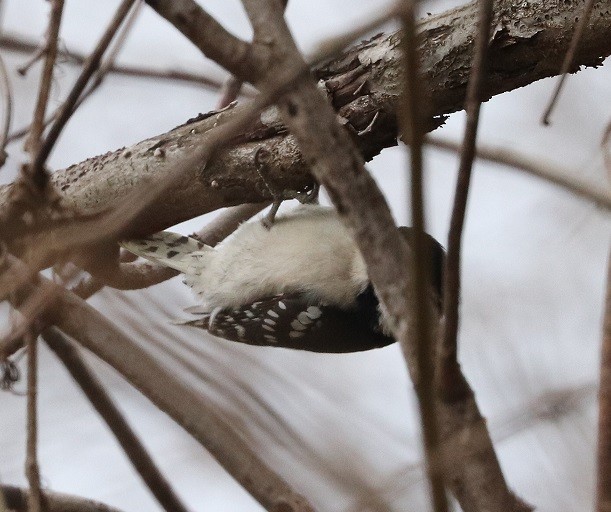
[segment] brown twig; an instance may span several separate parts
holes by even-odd
[[[609,122],[606,128],[605,128],[601,142],[601,147],[603,154],[603,160],[607,168],[609,175],[607,176],[611,176],[611,122]]]
[[[0,132],[0,168],[4,165],[7,156],[6,151],[6,146],[9,141],[9,135],[12,118],[12,109],[13,103],[11,82],[2,56],[0,54],[0,86],[2,97],[2,101],[4,105],[2,129]]]
[[[449,402],[462,400],[468,392],[468,387],[460,370],[457,354],[457,344],[459,317],[460,287],[460,249],[472,168],[475,155],[477,132],[482,95],[481,91],[485,81],[486,72],[485,65],[487,57],[493,12],[493,0],[479,0],[478,32],[465,103],[465,108],[467,115],[466,127],[460,157],[458,176],[449,232],[446,265],[444,280],[444,308],[445,324],[440,348],[439,389],[442,399]]]
[[[74,110],[74,107],[86,86],[91,76],[98,68],[102,57],[112,40],[121,24],[136,0],[123,0],[94,50],[85,63],[81,72],[56,117],[46,137],[40,146],[32,165],[31,172],[35,175],[43,168],[46,161],[64,127]]]
[[[357,244],[367,265],[368,273],[395,337],[402,344],[412,344],[415,338],[413,330],[412,304],[415,299],[410,281],[407,249],[400,238],[383,197],[370,175],[365,171],[362,158],[354,148],[346,133],[338,124],[334,112],[321,96],[314,82],[304,80],[280,100],[283,120],[298,142],[306,160],[312,164],[312,171],[318,182],[324,185],[339,213],[352,230]],[[443,457],[456,457],[458,469],[452,471],[448,479],[452,489],[464,510],[503,510],[522,511],[531,510],[512,494],[507,487],[483,419],[472,394],[457,407],[448,406],[439,400],[439,415],[443,438],[451,438],[453,434],[460,433]],[[300,64],[301,58],[282,17],[278,15],[271,0],[243,0],[247,14],[252,13],[259,18],[258,22],[263,26],[262,17],[267,17],[270,29],[265,35],[267,45],[278,52],[274,56],[274,72]],[[409,357],[408,370],[416,383],[418,374],[415,358]]]
[[[37,457],[37,431],[38,427],[37,414],[37,363],[38,359],[37,352],[37,337],[31,333],[27,333],[26,338],[28,369],[27,378],[27,430],[26,453],[26,464],[25,471],[29,485],[30,493],[28,497],[28,512],[42,512],[41,495],[41,489],[39,469]]]
[[[576,28],[568,50],[563,61],[560,73],[560,77],[557,82],[555,89],[541,119],[542,124],[546,125],[550,125],[550,116],[556,104],[564,84],[569,71],[573,64],[578,46],[588,22],[594,5],[594,0],[586,0],[582,13]]]
[[[109,73],[142,78],[147,78],[167,80],[175,80],[204,86],[214,90],[220,89],[222,85],[221,81],[205,75],[177,69],[157,70],[123,64],[115,64],[109,69]],[[16,34],[0,35],[0,47],[10,51],[25,53],[33,53],[39,46],[35,43]],[[87,56],[77,52],[58,49],[59,56],[67,59],[67,63],[81,65],[86,61]]]
[[[90,281],[72,291],[81,297],[85,296],[85,289],[91,289],[96,291],[105,286],[123,290],[130,290],[146,288],[175,277],[180,272],[157,263],[136,261],[128,263],[117,262],[109,265],[98,265],[94,263],[88,270],[96,280],[94,282]],[[258,203],[254,204],[245,204],[230,208],[219,217],[205,226],[198,232],[194,236],[207,245],[214,246],[233,232],[243,222],[259,212],[266,207],[268,203]]]
[[[442,472],[432,464],[433,455],[438,452],[439,440],[439,430],[436,412],[434,388],[434,342],[432,324],[433,319],[430,295],[426,281],[426,268],[431,256],[426,254],[424,236],[425,226],[423,190],[423,162],[422,147],[424,135],[426,131],[423,112],[423,97],[419,72],[418,45],[415,20],[415,2],[411,0],[405,3],[401,18],[403,23],[403,34],[402,45],[404,56],[404,72],[405,88],[402,101],[399,107],[399,121],[404,137],[409,140],[410,150],[411,188],[411,218],[415,233],[412,255],[414,309],[412,316],[415,324],[414,330],[417,337],[415,341],[418,376],[415,382],[420,411],[426,470],[430,485],[433,507],[436,512],[444,512],[448,510],[448,506]],[[407,360],[409,360],[413,345],[402,345]]]
[[[78,497],[57,493],[47,491],[43,491],[42,498],[45,512],[122,512],[117,509],[96,501]],[[29,512],[27,504],[29,497],[29,491],[17,487],[3,484],[0,488],[4,494],[9,510],[17,512]]]
[[[597,454],[597,483],[596,512],[609,512],[611,508],[611,252],[609,258],[605,312],[603,320],[603,331],[601,355],[599,398],[598,441]]]
[[[188,170],[206,163],[213,152],[231,142],[233,136],[248,125],[267,106],[278,96],[302,76],[309,72],[305,66],[291,69],[279,74],[277,84],[270,84],[253,100],[242,107],[237,115],[230,118],[210,131],[205,144],[173,163],[164,176],[154,182],[130,192],[127,196],[120,199],[114,207],[110,204],[108,213],[60,225],[29,238],[29,247],[33,249],[28,253],[26,261],[33,270],[41,269],[54,253],[111,240],[120,238],[122,234],[128,232],[130,223],[134,221],[167,189],[178,184]],[[0,277],[0,297],[5,297],[12,291],[25,283],[26,274],[8,275],[5,271]]]
[[[207,12],[193,0],[147,0],[147,4],[151,6],[157,13],[171,23],[207,57],[215,61],[235,76],[256,84],[260,75],[260,70],[266,67],[267,51],[263,47],[255,49],[252,45],[231,34],[226,30]]]
[[[539,161],[515,151],[497,147],[485,146],[478,144],[476,151],[476,156],[484,160],[511,167],[547,181],[564,189],[577,196],[593,202],[598,206],[607,210],[611,210],[611,191],[606,183],[599,185],[589,184],[581,180],[576,179],[572,176],[580,174],[576,171],[558,168],[547,162]],[[443,150],[460,153],[461,145],[457,143],[437,137],[430,136],[426,138],[426,143]]]
[[[267,466],[210,403],[184,383],[172,372],[168,370],[142,347],[127,337],[108,320],[77,296],[60,288],[57,304],[52,313],[55,324],[65,333],[112,366],[156,405],[170,416],[205,447],[230,474],[268,510],[292,510],[296,512],[312,511],[313,509],[303,497],[295,493],[286,482]],[[58,286],[40,276],[39,287]],[[15,259],[9,256],[11,264],[18,268],[24,266]],[[151,374],[159,377],[151,380]]]
[[[239,95],[243,85],[243,81],[233,76],[229,76],[225,81],[221,89],[220,97],[217,103],[216,108],[218,110],[225,108],[229,105],[236,100]]]
[[[149,264],[131,263],[121,261],[119,265],[108,269],[99,269],[99,273],[94,272],[95,276],[76,285],[71,291],[82,299],[87,299],[107,285],[120,289],[137,289],[149,287],[176,276],[178,272],[163,266],[150,263]],[[24,302],[18,305],[24,319],[19,325],[21,331],[8,333],[4,338],[0,339],[0,361],[4,361],[18,350],[23,347],[23,335],[27,329],[32,329],[36,336],[41,333],[46,324],[42,314],[52,303],[56,296],[54,292],[60,288],[42,287],[28,297]],[[231,208],[198,231],[194,236],[207,245],[214,246],[232,233],[240,224],[267,207],[269,203],[258,203],[241,205]],[[24,283],[30,281],[34,278],[34,274],[25,272],[20,275],[20,268],[12,266],[6,271],[19,279]]]
[[[38,97],[32,120],[29,136],[26,142],[26,148],[32,156],[36,155],[39,149],[44,128],[44,121],[53,78],[53,73],[57,55],[59,33],[63,11],[64,4],[64,0],[53,0],[51,3],[51,10],[45,45],[42,50],[45,57],[40,82]],[[41,191],[45,188],[48,178],[44,168],[41,166],[36,169],[25,167],[29,178]]]
[[[73,107],[73,112],[77,110],[100,86],[103,82],[110,69],[115,65],[117,57],[123,48],[128,37],[143,7],[143,0],[136,0],[136,2],[122,24],[108,50],[108,56],[103,59],[100,65],[91,78],[88,86],[82,93]],[[49,120],[50,123],[52,119],[57,117],[59,113],[59,108]]]
[[[234,478],[268,510],[291,510],[295,512],[309,512],[314,510],[303,497],[297,494],[275,473],[265,464],[208,402],[200,395],[195,393],[173,373],[165,368],[141,346],[133,342],[94,309],[76,296],[41,276],[37,284],[41,288],[55,288],[57,294],[58,301],[50,314],[59,328],[113,367],[162,410],[168,414],[207,449]],[[15,271],[26,272],[25,266],[13,257],[8,256],[9,263]],[[150,375],[157,375],[156,379],[150,379]]]
[[[42,337],[50,348],[54,351],[93,406],[107,424],[136,470],[151,492],[163,508],[169,512],[187,512],[187,508],[183,504],[161,472],[140,440],[131,428],[102,385],[88,367],[73,344],[57,328],[51,327],[44,331]]]

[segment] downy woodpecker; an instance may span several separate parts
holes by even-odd
[[[192,238],[169,232],[162,232],[145,239],[124,242],[122,246],[137,255],[173,268],[185,274],[184,283],[191,287],[201,304],[197,309],[190,308],[198,317],[185,324],[202,328],[219,337],[248,344],[285,347],[318,352],[354,352],[385,346],[395,341],[385,328],[377,297],[367,275],[365,263],[349,231],[333,209],[316,205],[301,205],[287,214],[277,217],[270,230],[256,220],[242,224],[233,235],[213,248]],[[428,233],[425,238],[430,264],[428,271],[429,290],[438,306],[441,300],[444,250]],[[409,244],[414,243],[412,228],[400,227],[400,231]]]

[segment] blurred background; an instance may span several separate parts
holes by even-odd
[[[594,485],[598,370],[606,265],[611,230],[609,214],[548,184],[503,167],[476,164],[463,243],[463,284],[460,359],[489,425],[510,487],[541,511],[570,512],[592,508]],[[416,400],[397,345],[361,354],[325,355],[236,345],[172,323],[194,300],[178,278],[143,291],[121,292],[105,289],[89,301],[214,403],[272,466],[322,511],[425,510]],[[97,499],[127,512],[161,509],[142,484],[110,433],[55,358],[41,345],[39,394],[40,416],[40,460],[43,485],[50,489]],[[539,122],[556,80],[551,78],[494,98],[483,106],[479,141],[519,151],[563,167],[584,178],[603,184],[607,178],[600,147],[604,127],[611,119],[611,62],[570,77],[548,128]],[[166,131],[198,114],[213,109],[219,94],[192,83],[109,75],[100,89],[74,115],[50,159],[54,170]],[[104,363],[88,358],[181,497],[192,509],[218,512],[263,510],[200,446]],[[180,69],[223,79],[224,72],[206,60],[166,22],[145,6],[118,61],[154,69]],[[307,52],[323,39],[351,27],[391,4],[388,0],[291,0],[286,15],[300,47]],[[0,393],[0,482],[24,485],[26,397]],[[426,152],[427,229],[445,245],[458,163],[453,156],[432,150]],[[64,48],[86,54],[92,49],[119,1],[67,1],[60,36]],[[367,165],[386,195],[398,223],[409,224],[405,147],[387,149]],[[40,0],[3,0],[2,34],[41,42],[47,25],[48,4]],[[30,56],[1,48],[15,91],[13,128],[25,126],[32,116],[41,66],[36,65],[22,78],[16,71]],[[201,3],[231,31],[247,39],[251,33],[239,0],[211,0]],[[80,69],[65,60],[57,66],[51,108],[60,104]],[[11,181],[25,156],[21,142],[10,145],[8,162],[0,171],[0,183]],[[464,113],[457,113],[437,133],[457,141],[463,134]],[[422,13],[441,11],[460,2],[422,2]],[[212,214],[174,228],[188,234],[211,219]],[[15,390],[26,390],[23,379]]]

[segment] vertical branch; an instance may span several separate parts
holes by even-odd
[[[108,51],[108,55],[100,65],[98,69],[92,77],[89,86],[82,93],[73,107],[73,112],[79,108],[85,100],[91,96],[99,87],[103,82],[110,69],[114,67],[118,56],[124,45],[144,5],[142,0],[136,0],[136,3],[131,11],[127,16],[116,36],[112,45]],[[53,113],[52,117],[46,122],[50,122],[55,117],[59,111]]]
[[[549,118],[555,106],[566,79],[568,73],[574,61],[575,54],[582,36],[591,14],[594,4],[594,0],[586,0],[582,15],[576,27],[575,32],[571,40],[569,48],[565,56],[560,73],[560,77],[557,82],[556,86],[549,103],[543,114],[541,121],[543,125],[549,125],[550,121]]]
[[[56,327],[49,327],[43,334],[43,339],[59,358],[86,396],[90,402],[112,431],[123,450],[146,485],[164,509],[169,512],[187,512],[187,508],[182,503],[166,479],[157,467],[139,438],[133,431],[104,388],[84,362],[78,351],[68,339]]]
[[[603,333],[601,357],[601,367],[599,397],[599,415],[598,448],[597,452],[598,464],[596,512],[611,512],[611,253],[609,259],[605,312],[603,324]]]
[[[26,340],[28,360],[27,387],[27,430],[26,453],[26,476],[28,480],[30,491],[28,498],[28,512],[41,512],[41,494],[39,468],[37,458],[37,411],[36,407],[37,395],[37,337],[31,333],[27,333]]]
[[[415,18],[415,0],[406,0],[402,14],[403,30],[404,88],[399,113],[400,122],[404,138],[410,145],[412,222],[415,232],[412,256],[414,273],[413,282],[415,300],[413,302],[414,313],[412,317],[415,323],[418,378],[415,383],[419,404],[427,472],[431,489],[433,505],[436,512],[444,512],[449,510],[442,475],[439,469],[441,465],[432,463],[433,457],[438,450],[439,440],[439,431],[436,413],[434,390],[433,338],[431,330],[432,310],[426,283],[426,275],[427,261],[431,261],[426,252],[424,238],[425,222],[424,215],[422,163],[422,147],[425,130],[423,119],[421,85],[420,87]],[[403,347],[404,351],[409,347]]]
[[[80,74],[58,113],[56,118],[50,129],[48,134],[40,146],[33,161],[31,172],[35,174],[44,167],[46,161],[49,155],[64,127],[73,112],[74,107],[86,86],[91,76],[99,66],[102,57],[112,40],[123,20],[127,15],[136,0],[123,0],[110,23],[93,52],[85,63]]]
[[[9,141],[9,135],[12,118],[12,89],[10,79],[3,59],[0,55],[0,87],[2,95],[2,100],[5,106],[3,116],[2,128],[0,132],[0,168],[4,165],[7,155],[5,149]]]
[[[45,58],[42,72],[40,82],[39,92],[36,106],[34,112],[29,136],[25,144],[26,148],[33,156],[38,150],[44,127],[44,121],[53,78],[53,74],[58,48],[59,31],[63,12],[64,0],[53,0],[51,3],[51,10],[49,24],[44,51]],[[43,189],[46,183],[47,177],[41,167],[36,175],[30,175],[30,177],[39,189]]]
[[[450,224],[445,279],[444,313],[446,322],[441,345],[439,376],[441,397],[447,402],[462,398],[469,391],[460,370],[457,358],[457,341],[459,318],[460,284],[460,259],[461,243],[472,168],[476,147],[476,139],[481,101],[481,90],[484,83],[486,63],[493,12],[493,0],[480,0],[476,44],[467,91],[465,106],[467,117],[466,128],[462,146],[454,204]]]

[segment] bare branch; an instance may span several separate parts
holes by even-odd
[[[25,471],[29,486],[30,492],[28,499],[28,512],[42,512],[42,502],[40,476],[37,454],[38,437],[37,404],[37,371],[38,366],[37,343],[37,337],[30,332],[26,336],[28,369],[27,380],[27,425],[26,458]]]
[[[11,84],[4,61],[4,60],[0,54],[0,86],[2,97],[2,101],[4,105],[2,128],[0,135],[0,168],[3,166],[6,160],[6,146],[9,141],[9,133],[12,120],[12,108],[13,104]]]
[[[50,20],[43,52],[45,59],[40,81],[39,92],[36,106],[34,112],[29,136],[26,142],[26,147],[33,156],[38,152],[44,126],[44,121],[53,78],[54,67],[56,60],[60,25],[62,17],[64,4],[64,0],[52,0],[51,6]],[[48,177],[42,166],[33,173],[34,169],[30,169],[29,176],[40,190],[44,189]]]
[[[415,342],[401,345],[407,362],[413,357],[415,344],[415,356],[417,361],[419,380],[416,390],[419,402],[425,458],[426,473],[429,479],[434,510],[440,512],[448,510],[448,506],[442,472],[439,465],[433,466],[432,460],[439,447],[439,431],[435,400],[434,383],[434,341],[432,325],[433,319],[433,308],[427,286],[427,269],[430,256],[425,247],[425,221],[423,191],[423,162],[422,147],[424,135],[426,131],[422,84],[419,74],[419,58],[416,50],[418,46],[415,19],[415,1],[407,1],[402,14],[403,30],[404,75],[405,85],[403,100],[399,106],[399,124],[402,129],[403,139],[410,144],[411,194],[411,218],[415,233],[411,266],[413,277],[412,281],[414,298],[411,317],[414,323]]]
[[[513,168],[527,173],[556,185],[577,196],[593,202],[598,206],[607,210],[611,210],[611,191],[608,185],[604,182],[599,185],[591,184],[572,177],[581,174],[577,171],[558,168],[547,162],[539,161],[513,150],[495,147],[486,146],[478,144],[475,154],[478,158]],[[461,145],[457,143],[437,137],[427,137],[426,143],[443,150],[460,153]]]
[[[50,326],[43,334],[43,339],[55,353],[64,365],[90,402],[111,430],[127,456],[146,485],[164,509],[169,512],[187,512],[186,508],[156,465],[137,435],[133,431],[102,385],[87,366],[74,345],[56,328]]]
[[[541,122],[545,125],[550,125],[550,116],[556,104],[568,73],[574,61],[577,48],[587,25],[594,5],[594,0],[586,0],[584,7],[578,22],[572,39],[561,68],[560,77],[548,105],[543,114]]]
[[[45,512],[122,512],[117,509],[92,500],[47,491],[43,491],[42,496]],[[29,493],[25,490],[14,486],[2,485],[1,490],[4,494],[8,508],[17,512],[29,512],[27,506]]]
[[[336,121],[334,112],[321,96],[314,83],[304,80],[282,98],[280,105],[284,121],[299,142],[300,148],[318,181],[325,186],[337,210],[351,229],[368,268],[368,274],[388,318],[395,338],[403,345],[412,346],[415,342],[412,305],[415,299],[409,271],[409,249],[399,235],[383,197],[370,175],[365,171],[362,158],[352,144],[346,133]],[[438,400],[442,438],[449,438],[460,431],[459,441],[449,442],[450,449],[442,455],[446,458],[457,457],[458,469],[452,471],[449,477],[459,502],[465,511],[488,510],[526,511],[530,509],[511,493],[505,482],[483,419],[471,394],[455,409]],[[269,27],[265,36],[270,48],[280,48],[279,53],[274,54],[274,72],[300,64],[301,57],[296,48],[284,21],[270,0],[242,0],[248,6],[246,10],[266,19]],[[417,389],[421,381],[415,357],[408,357],[408,370]],[[407,355],[415,354],[415,350],[411,348]],[[366,205],[362,200],[363,196],[368,198]]]
[[[117,32],[118,28],[136,0],[123,0],[110,23],[93,52],[84,64],[82,71],[63,104],[54,121],[44,141],[37,152],[36,157],[32,165],[31,173],[36,174],[43,167],[63,128],[74,111],[74,107],[86,86],[91,76],[98,67],[101,59],[108,46]]]
[[[284,480],[263,462],[215,408],[174,374],[165,368],[141,346],[128,338],[103,316],[81,299],[40,276],[39,287],[59,287],[57,302],[51,314],[55,324],[65,333],[112,366],[156,405],[171,417],[205,447],[230,474],[268,510],[280,510],[283,505],[296,512],[312,511],[313,509],[303,497],[295,493]],[[24,266],[10,256],[10,263],[17,268]],[[151,375],[161,376],[150,380]]]
[[[601,356],[601,366],[599,394],[599,415],[597,460],[598,461],[596,512],[609,512],[611,508],[611,253],[609,259],[606,303],[603,324],[603,334]]]
[[[193,162],[192,168],[185,168],[185,181],[178,187],[169,190],[139,220],[138,230],[141,234],[156,231],[220,207],[270,199],[256,171],[253,155],[262,146],[272,158],[268,165],[268,176],[277,189],[300,190],[311,183],[309,169],[296,146],[294,139],[276,118],[269,116],[233,141],[233,147],[216,153],[202,170],[201,162]],[[366,158],[370,158],[383,148],[396,143],[395,108],[401,86],[398,80],[401,60],[399,35],[391,34],[354,47],[316,71],[348,129],[357,133],[365,129],[378,114],[378,120],[367,133],[353,138]],[[90,213],[139,187],[143,181],[166,174],[173,159],[158,157],[153,150],[158,147],[175,152],[190,153],[207,138],[207,131],[223,118],[230,117],[234,109],[191,123],[128,148],[94,158],[53,174],[52,182],[67,195],[66,200],[79,211]],[[497,23],[491,46],[495,69],[489,73],[485,97],[518,87],[557,72],[572,34],[562,20],[578,13],[577,2],[557,4],[553,1],[540,4],[531,2],[518,5],[515,13],[502,11],[496,15]],[[474,3],[430,18],[418,23],[421,34],[422,74],[430,92],[432,117],[459,110],[463,104],[475,30],[476,9]],[[611,52],[611,19],[601,15],[605,7],[597,4],[576,55],[575,65],[594,65]],[[9,187],[0,187],[0,205],[6,204]],[[512,15],[522,18],[520,24],[514,26]]]
[[[231,34],[207,12],[193,0],[146,0],[147,4],[153,8],[157,13],[171,23],[207,57],[215,61],[235,76],[254,84],[258,81],[259,71],[264,66],[260,60],[265,57],[265,52],[260,50],[255,51],[250,44]]]
[[[460,259],[461,243],[473,162],[475,154],[477,132],[482,93],[487,77],[486,65],[493,12],[493,0],[479,0],[478,34],[476,40],[476,47],[465,102],[467,117],[465,132],[461,151],[456,190],[450,224],[444,282],[444,301],[443,308],[445,323],[440,349],[439,388],[442,399],[449,402],[462,400],[470,391],[460,370],[457,352],[457,343],[459,320],[460,282]]]

